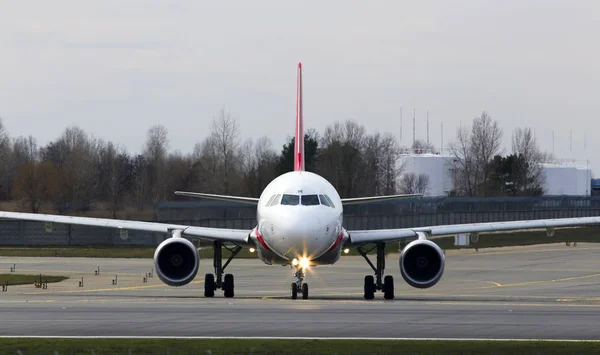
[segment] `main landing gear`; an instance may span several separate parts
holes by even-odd
[[[366,250],[361,246],[357,248],[358,251],[372,268],[375,273],[375,277],[370,275],[364,277],[364,298],[368,300],[374,299],[375,291],[383,291],[384,295],[384,299],[390,300],[394,298],[394,285],[393,276],[389,275],[383,277],[385,266],[385,243],[377,243],[376,246],[368,250]],[[372,263],[367,254],[376,248],[377,250],[377,255],[376,266]]]
[[[298,266],[296,271],[294,275],[297,281],[291,284],[291,298],[295,300],[298,296],[298,293],[301,293],[302,299],[308,299],[308,286],[306,283],[302,283],[305,275],[303,266]]]
[[[205,274],[204,293],[205,297],[214,297],[215,289],[223,289],[225,298],[230,298],[234,296],[234,276],[226,273],[223,280],[223,273],[231,261],[242,249],[242,247],[238,246],[231,248],[224,246],[222,242],[216,240],[213,245],[214,253],[213,264],[214,266],[215,274]],[[231,253],[224,265],[222,263],[222,248],[226,249]]]

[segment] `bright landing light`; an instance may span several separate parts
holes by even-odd
[[[307,258],[303,257],[304,258],[301,258],[299,262],[301,267],[304,269],[308,268],[310,266],[310,262]]]
[[[347,248],[345,250],[344,248],[344,253],[347,254],[348,254],[350,250]]]
[[[255,252],[255,248],[251,248],[249,249],[250,253],[254,253]]]
[[[300,258],[300,260],[299,260],[296,258],[295,257],[292,261],[292,265],[294,266],[296,266],[300,265],[303,269],[307,269],[310,265],[310,262],[308,258],[304,257]]]

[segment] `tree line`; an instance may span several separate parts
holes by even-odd
[[[11,138],[0,121],[0,201],[19,200],[21,208],[36,213],[44,206],[61,215],[103,208],[110,211],[113,218],[128,207],[143,211],[159,201],[178,199],[172,191],[182,190],[257,197],[268,183],[281,174],[293,170],[294,140],[291,136],[280,150],[276,150],[268,137],[242,140],[237,119],[224,107],[214,117],[207,137],[196,143],[191,152],[186,154],[170,150],[168,132],[162,124],[149,127],[141,154],[131,154],[119,144],[93,137],[77,126],[67,127],[57,139],[41,147],[33,136]],[[342,197],[351,197],[420,192],[427,188],[429,177],[403,173],[402,154],[406,151],[390,133],[367,133],[365,127],[351,120],[331,124],[321,133],[309,128],[305,135],[305,168],[324,177],[334,185]],[[500,156],[501,129],[485,112],[474,120],[470,130],[465,127],[459,129],[456,141],[450,146],[456,162],[453,171],[457,195],[540,194],[541,176],[535,164],[545,159],[539,151],[530,130],[518,130],[513,140],[513,154]],[[434,148],[418,140],[411,148]]]

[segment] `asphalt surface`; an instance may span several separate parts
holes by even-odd
[[[388,255],[386,272],[395,277],[396,297],[393,301],[384,301],[381,293],[372,302],[362,299],[363,277],[372,272],[361,257],[344,257],[337,265],[310,269],[306,280],[310,287],[310,300],[289,300],[288,292],[293,273],[289,267],[267,266],[256,260],[234,260],[228,270],[236,276],[236,298],[224,299],[219,291],[214,299],[203,298],[203,274],[211,271],[212,260],[202,260],[200,273],[192,284],[177,288],[164,286],[155,275],[142,282],[145,275],[153,271],[151,259],[7,258],[0,258],[0,273],[6,273],[16,263],[16,273],[66,275],[69,279],[42,289],[32,285],[9,286],[8,291],[0,293],[0,335],[24,336],[220,336],[293,337],[378,337],[537,339],[600,339],[600,244],[580,244],[576,246],[554,245],[479,250],[448,251],[445,275],[437,285],[427,290],[413,289],[402,280],[398,267],[398,255]],[[101,274],[93,275],[99,265]],[[83,287],[78,286],[83,276]]]

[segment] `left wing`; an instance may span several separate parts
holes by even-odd
[[[552,233],[554,229],[572,227],[600,225],[600,217],[581,217],[577,218],[546,219],[538,220],[530,220],[465,224],[447,225],[396,229],[364,230],[348,231],[350,245],[359,245],[380,242],[389,242],[398,241],[404,239],[417,238],[419,233],[423,233],[428,236],[444,236],[465,233],[475,233],[505,231],[531,231],[545,229]]]
[[[138,230],[153,232],[171,233],[174,230],[182,230],[182,236],[191,236],[209,240],[216,240],[226,242],[230,242],[242,245],[246,245],[250,244],[249,237],[251,230],[244,230],[202,227],[151,222],[111,219],[82,217],[66,216],[60,215],[38,214],[0,211],[0,218],[7,219],[47,222],[104,227],[121,229]]]

